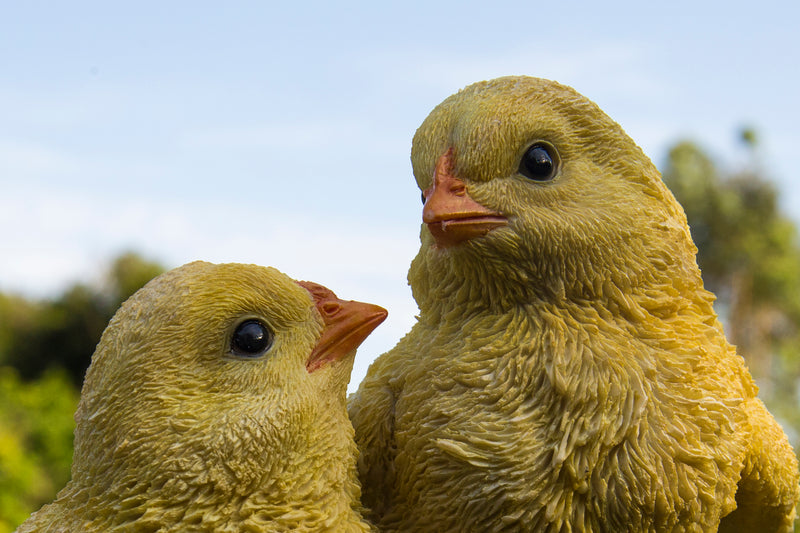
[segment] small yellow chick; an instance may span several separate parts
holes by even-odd
[[[409,281],[420,310],[418,321],[396,347],[376,360],[348,405],[361,455],[359,466],[365,502],[382,531],[512,531],[557,532],[728,531],[757,532],[790,530],[798,497],[798,463],[783,431],[765,408],[743,360],[726,340],[712,306],[713,295],[704,290],[685,216],[650,161],[620,127],[589,100],[559,83],[528,77],[505,77],[472,85],[441,102],[424,121],[414,137],[411,160],[424,203],[421,248],[410,269]]]
[[[276,270],[252,265],[194,262],[163,274],[142,288],[121,307],[104,332],[86,376],[78,409],[71,480],[53,502],[32,515],[17,532],[102,532],[125,531],[182,532],[301,531],[364,532],[374,530],[362,517],[353,430],[346,413],[346,393],[355,349],[386,316],[386,310],[370,304],[339,300],[331,291],[313,283],[296,282]]]

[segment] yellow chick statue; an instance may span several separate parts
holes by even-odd
[[[743,360],[726,340],[712,306],[713,296],[704,289],[685,215],[642,150],[596,105],[567,86],[531,77],[507,77],[474,84],[447,98],[430,113],[414,136],[411,160],[424,203],[420,250],[409,270],[409,281],[420,311],[417,323],[396,347],[376,360],[348,405],[361,455],[359,466],[365,502],[382,531],[567,532],[717,531],[765,532],[790,530],[798,497],[798,464],[787,437],[756,395],[757,390]]]
[[[339,300],[331,291],[313,283],[296,282],[274,269],[250,265],[195,262],[171,271],[150,282],[123,305],[105,330],[86,376],[77,413],[72,478],[56,498],[21,525],[17,532],[243,532],[313,531],[318,532],[365,532],[374,530],[362,516],[353,430],[346,413],[346,386],[350,378],[354,350],[386,316],[386,310],[370,304]]]

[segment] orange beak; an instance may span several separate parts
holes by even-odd
[[[324,326],[321,337],[306,362],[307,371],[311,373],[327,363],[338,361],[354,351],[378,325],[384,321],[388,314],[386,310],[376,305],[354,301],[345,301],[340,299],[329,289],[316,283],[304,281],[296,282],[310,292],[317,309],[323,318]]]
[[[473,200],[467,192],[465,183],[453,175],[454,163],[454,149],[451,147],[438,159],[434,173],[432,187],[423,191],[425,202],[423,210],[423,219],[434,238],[438,248],[454,246],[468,240],[485,235],[492,230],[508,224],[508,219],[498,212],[490,210]]]

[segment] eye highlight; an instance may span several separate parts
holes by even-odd
[[[518,170],[520,174],[533,181],[540,182],[550,181],[555,178],[558,172],[559,162],[558,154],[555,148],[548,143],[542,142],[537,142],[530,146],[522,156]]]
[[[245,358],[252,358],[259,357],[265,353],[272,345],[274,339],[274,335],[270,329],[260,321],[255,319],[249,319],[238,325],[232,335],[230,345],[230,350],[233,355]]]

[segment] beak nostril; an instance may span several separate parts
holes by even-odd
[[[462,183],[453,183],[450,188],[451,193],[457,196],[462,196],[466,194],[466,186]]]
[[[324,302],[319,308],[322,314],[329,317],[334,315],[338,313],[342,308],[341,304],[334,302]]]

